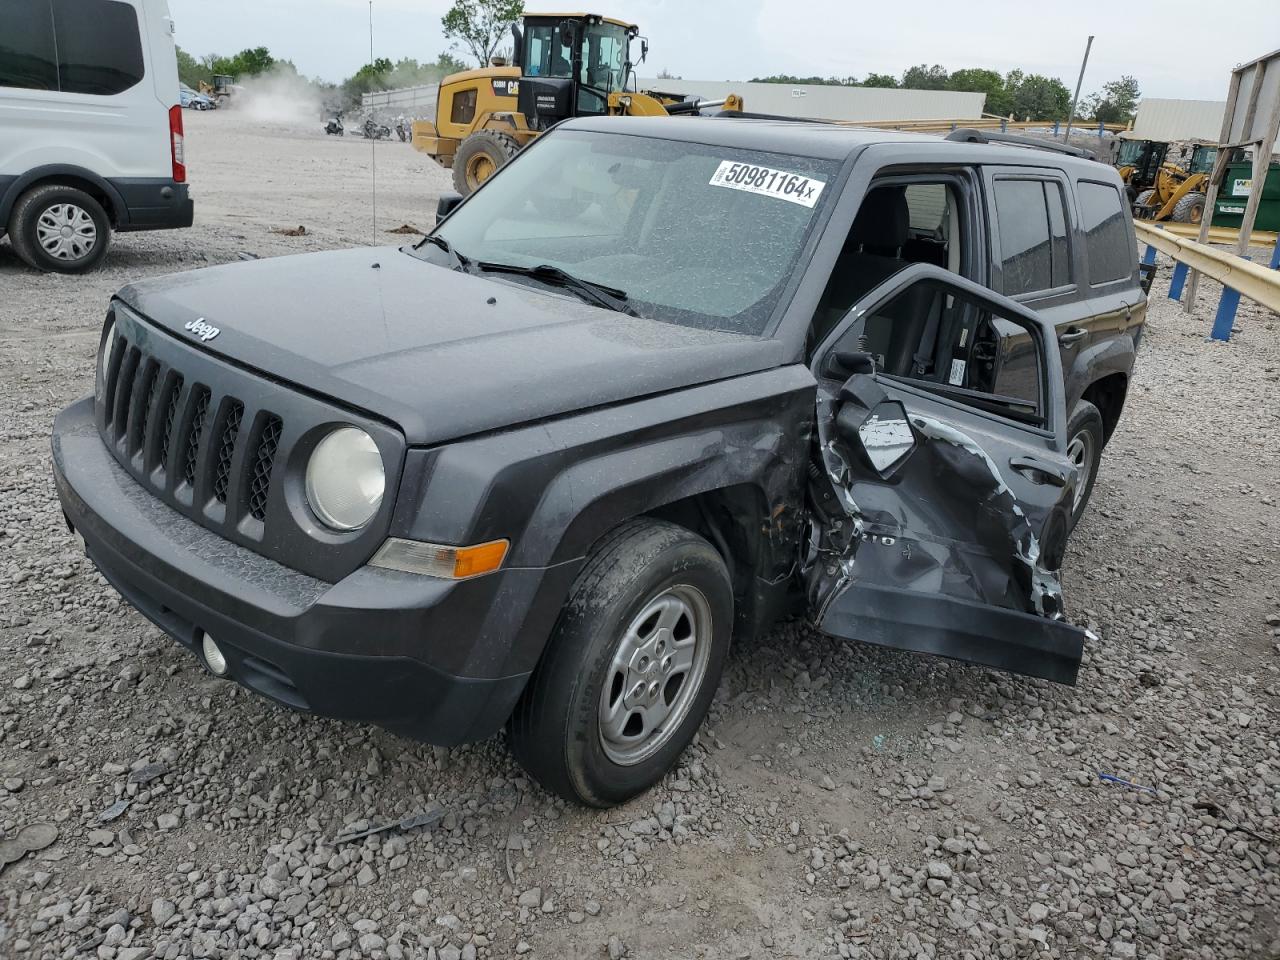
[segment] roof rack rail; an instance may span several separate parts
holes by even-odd
[[[833,122],[825,119],[789,116],[734,110],[723,110],[711,116],[733,119],[753,119],[831,125]]]
[[[1086,149],[1025,136],[981,130],[973,128],[956,128],[944,138],[949,141],[977,143],[999,143],[1045,150],[1096,161],[1098,157],[1094,151]]]

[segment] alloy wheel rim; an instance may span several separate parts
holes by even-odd
[[[48,207],[37,217],[36,230],[37,240],[40,246],[49,256],[62,261],[73,261],[82,259],[90,254],[96,245],[98,239],[96,225],[87,211],[73,203],[58,203]]]
[[[710,656],[712,627],[710,605],[701,591],[689,585],[673,585],[648,601],[629,625],[618,644],[603,682],[598,714],[601,745],[609,760],[628,767],[650,758],[666,744],[687,717],[703,681]]]
[[[1093,436],[1087,431],[1081,431],[1072,438],[1067,448],[1067,457],[1076,469],[1078,474],[1077,484],[1074,492],[1073,507],[1073,512],[1078,511],[1082,505],[1092,472]]]

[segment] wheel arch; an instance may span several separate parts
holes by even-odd
[[[121,195],[106,179],[83,167],[64,164],[54,164],[33,168],[17,178],[0,198],[0,224],[7,225],[17,200],[32,188],[50,185],[68,186],[83,190],[102,205],[113,228],[128,223],[128,209]]]
[[[1081,398],[1094,404],[1102,415],[1104,430],[1104,444],[1108,442],[1118,423],[1125,403],[1129,379],[1126,374],[1118,372],[1103,376],[1089,384],[1084,391]]]

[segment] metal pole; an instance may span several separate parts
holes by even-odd
[[[1063,138],[1063,143],[1069,143],[1069,139],[1080,92],[1094,36],[1090,34],[1088,38],[1085,52],[1072,101]]]
[[[376,136],[370,139],[371,153],[371,168],[372,218],[373,242],[376,246],[378,242],[376,202]],[[374,43],[372,9],[374,0],[369,0],[369,35],[370,55],[369,62],[372,70],[374,62]],[[370,106],[370,115],[374,116],[372,100]]]

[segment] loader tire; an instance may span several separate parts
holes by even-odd
[[[1203,219],[1207,199],[1204,193],[1197,191],[1192,191],[1179,200],[1172,211],[1171,219],[1176,222],[1199,224]]]
[[[1154,211],[1149,211],[1144,209],[1150,202],[1155,193],[1154,189],[1146,189],[1137,194],[1133,202],[1134,215],[1142,219],[1149,219],[1151,215]]]
[[[458,149],[453,162],[453,180],[456,191],[464,197],[472,193],[520,150],[519,142],[509,135],[483,129],[467,137]]]

